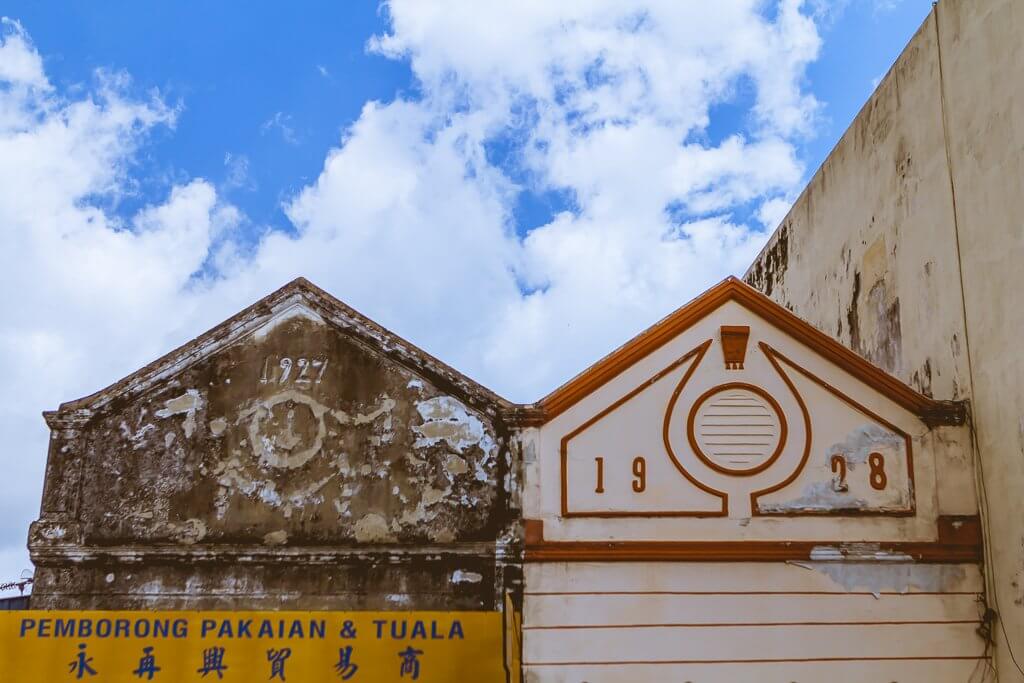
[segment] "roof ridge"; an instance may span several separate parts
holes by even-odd
[[[443,390],[455,393],[480,407],[490,403],[498,410],[512,409],[514,404],[412,343],[389,330],[303,277],[297,277],[218,324],[104,388],[78,399],[61,403],[58,413],[87,410],[101,410],[121,396],[142,393],[161,380],[211,355],[221,348],[251,334],[263,326],[281,304],[298,294],[331,324],[394,361],[420,374]]]
[[[961,424],[965,418],[964,406],[960,403],[936,400],[919,393],[899,379],[878,367],[735,276],[729,276],[649,327],[544,397],[535,405],[542,410],[545,422],[554,418],[625,370],[701,320],[728,301],[737,301],[748,309],[782,330],[818,354],[927,422],[939,424]]]

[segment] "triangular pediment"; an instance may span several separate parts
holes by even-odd
[[[960,406],[935,401],[914,391],[741,282],[731,277],[664,319],[539,402],[543,420],[540,432],[543,451],[561,462],[561,518],[666,517],[726,517],[743,519],[783,515],[863,515],[914,516],[917,509],[915,476],[933,477],[932,467],[915,468],[914,441],[934,423],[958,423]]]
[[[198,543],[254,544],[258,546],[490,542],[502,527],[507,502],[505,400],[300,278],[183,346],[102,391],[65,405],[47,416],[52,427],[76,429],[65,451],[76,454],[80,469],[59,472],[77,478],[71,485],[81,542],[108,546],[125,543],[194,545]]]
[[[499,396],[406,340],[391,332],[303,278],[298,278],[203,334],[108,387],[83,398],[62,404],[60,411],[99,411],[111,403],[123,401],[146,391],[184,369],[213,355],[222,349],[251,337],[260,339],[283,324],[299,319],[330,326],[383,356],[457,393],[460,399],[480,407],[507,408],[510,404]]]
[[[679,335],[704,321],[713,312],[728,302],[735,302],[751,313],[804,345],[809,351],[875,388],[880,393],[929,422],[960,424],[963,420],[963,407],[954,403],[934,400],[915,391],[900,380],[887,373],[735,277],[729,277],[632,339],[539,401],[536,405],[542,409],[545,419],[552,419]]]

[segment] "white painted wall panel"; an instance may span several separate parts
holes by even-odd
[[[711,591],[748,592],[759,588],[772,592],[795,591],[815,591],[831,593],[860,592],[866,594],[904,593],[908,592],[979,593],[984,589],[979,567],[971,565],[918,565],[907,563],[848,563],[844,562],[756,563],[695,562],[691,563],[643,562],[598,563],[593,562],[546,562],[526,565],[527,593],[590,591]]]
[[[982,609],[975,594],[938,595],[926,593],[909,593],[905,595],[874,595],[861,593],[822,595],[779,595],[663,594],[530,596],[524,616],[524,628],[528,630],[564,626],[661,624],[795,623],[815,622],[846,623],[949,621],[977,622]],[[750,615],[751,598],[756,598],[757,614]]]
[[[577,628],[524,632],[524,663],[531,664],[562,662],[644,662],[829,659],[882,657],[886,658],[973,657],[983,656],[984,644],[973,634],[978,624],[917,624],[836,625],[705,626],[616,628]],[[751,616],[756,618],[759,600],[755,597],[750,600]]]
[[[980,680],[987,664],[986,660],[935,660],[931,661],[890,661],[757,663],[743,664],[558,667],[532,667],[527,669],[526,676],[527,683],[750,683],[929,683],[946,681],[960,683]]]
[[[981,622],[979,568],[967,565],[919,565],[911,563],[626,563],[542,563],[527,565],[527,590],[524,603],[523,658],[526,680],[533,683],[627,681],[759,682],[878,681],[961,683],[989,666],[988,652],[976,631]]]

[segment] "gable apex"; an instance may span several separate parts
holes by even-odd
[[[733,276],[725,279],[639,334],[537,402],[545,423],[559,415],[633,365],[699,322],[729,301],[734,301],[794,338],[828,361],[836,365],[928,423],[941,424],[962,424],[965,418],[964,405],[958,402],[936,400],[921,394],[800,318],[787,309]]]
[[[331,326],[364,346],[419,375],[442,390],[454,394],[468,404],[491,413],[507,410],[513,404],[418,347],[381,326],[303,277],[298,277],[218,325],[104,389],[79,399],[63,403],[58,411],[43,413],[50,423],[60,416],[82,420],[118,401],[142,394],[166,379],[243,339],[253,336],[259,339],[284,322],[300,317]]]

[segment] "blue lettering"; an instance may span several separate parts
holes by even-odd
[[[448,637],[449,640],[454,639],[457,633],[459,639],[464,639],[464,635],[460,620],[453,620]]]
[[[50,637],[50,632],[51,619],[43,619],[39,621],[38,637]]]
[[[258,637],[262,638],[266,637],[273,638],[274,634],[272,626],[269,620],[264,619],[261,623],[258,635]]]
[[[114,623],[114,637],[129,637],[130,633],[130,622],[126,619],[117,619]]]
[[[188,622],[184,619],[177,619],[173,622],[172,631],[174,638],[187,638]]]
[[[402,628],[400,634],[398,634],[396,626],[397,626],[398,622],[397,620],[391,620],[391,633],[392,639],[403,639],[406,637],[407,627],[407,623],[405,620],[401,621]]]
[[[437,621],[432,619],[431,626],[431,639],[444,639],[444,636],[437,631]]]
[[[304,634],[301,620],[295,619],[292,624],[288,637],[291,638],[297,638],[301,639],[304,638]],[[282,627],[283,629],[283,622]]]
[[[96,625],[96,637],[103,638],[109,637],[112,631],[112,622],[108,619],[104,618],[99,620]]]
[[[136,619],[134,626],[134,634],[136,638],[145,638],[150,636],[151,625],[148,619]]]
[[[92,636],[92,623],[91,619],[81,619],[78,623],[78,636],[81,638],[86,638]]]
[[[201,623],[201,637],[205,638],[209,632],[214,630],[216,626],[216,621],[211,619],[203,619]]]
[[[55,620],[54,637],[75,637],[75,619],[61,619],[59,618]]]
[[[378,640],[382,638],[383,625],[386,623],[385,620],[373,620],[373,622],[376,626],[376,636]]]
[[[247,638],[252,638],[251,631],[252,621],[250,618],[245,620],[240,620],[238,623],[237,637],[240,638],[244,637]]]
[[[217,635],[218,638],[233,638],[232,625],[230,619],[224,619],[221,623],[221,625]]]
[[[426,639],[426,632],[425,627],[422,621],[417,620],[414,625],[410,638],[414,639],[418,637]]]
[[[170,621],[165,619],[166,620],[158,620],[154,621],[153,637],[160,638],[164,638],[168,637],[170,630]]]
[[[26,618],[21,620],[20,637],[24,638],[27,631],[35,628],[36,624],[35,620]]]
[[[309,637],[312,638],[318,638],[322,639],[325,638],[326,630],[326,620],[318,620],[320,621],[310,620]]]

